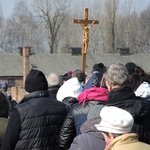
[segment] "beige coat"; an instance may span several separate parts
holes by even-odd
[[[138,136],[139,135],[132,133],[128,133],[130,134],[125,134],[115,138],[114,140],[109,143],[109,145],[104,149],[107,150],[150,150],[150,145],[140,142],[139,143]]]
[[[0,150],[1,150],[1,147],[2,139],[4,135],[7,124],[8,123],[8,119],[6,118],[4,118],[0,117]]]

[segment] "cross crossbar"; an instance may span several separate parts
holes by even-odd
[[[77,19],[73,20],[73,23],[77,23],[86,24],[92,24],[94,21],[94,24],[99,24],[99,21],[97,20],[82,20]]]

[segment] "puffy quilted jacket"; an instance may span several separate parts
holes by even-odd
[[[20,115],[21,125],[21,130],[19,136],[18,142],[16,144],[15,149],[25,150],[29,149],[42,150],[58,150],[58,138],[61,126],[67,113],[67,111],[63,103],[60,102],[55,99],[49,97],[49,93],[48,95],[46,90],[46,92],[38,91],[39,92],[34,92],[31,94],[27,95],[22,103],[17,106],[16,107]]]

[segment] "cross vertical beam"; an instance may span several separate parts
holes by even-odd
[[[99,24],[99,21],[97,20],[88,20],[88,8],[85,8],[84,11],[84,20],[81,20],[77,19],[73,20],[73,23],[80,23],[81,26],[83,30],[83,35],[82,50],[82,69],[81,67],[82,71],[86,72],[85,71],[86,67],[86,56],[89,40],[89,30],[92,26],[94,24]]]

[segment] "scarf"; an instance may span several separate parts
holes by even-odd
[[[108,90],[104,88],[94,87],[90,88],[86,90],[85,89],[82,93],[81,92],[77,98],[77,100],[78,100],[80,104],[81,102],[83,106],[84,105],[86,101],[92,101],[90,100],[99,101],[107,101],[108,99]]]

